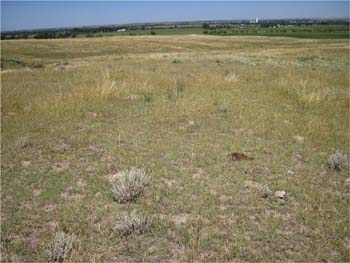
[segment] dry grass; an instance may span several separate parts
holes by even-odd
[[[47,260],[46,249],[53,231],[61,230],[75,234],[79,242],[66,260],[74,262],[168,261],[172,260],[221,262],[244,261],[254,262],[297,261],[349,261],[349,169],[338,157],[329,159],[332,169],[327,169],[327,160],[337,149],[344,155],[349,155],[349,46],[348,40],[251,37],[222,37],[189,35],[97,38],[91,39],[2,41],[2,56],[8,59],[16,58],[28,64],[39,63],[44,67],[27,70],[14,70],[1,73],[2,94],[1,253],[5,259],[36,262]],[[143,167],[152,177],[146,194],[136,198],[144,189],[144,180],[138,180],[140,189],[135,192],[132,183],[123,195],[135,202],[114,203],[110,183],[106,178],[113,173],[118,181],[122,172],[130,167]],[[153,218],[152,230],[139,235],[115,235],[112,224],[114,216],[134,209]],[[226,156],[229,152],[242,152],[255,159],[231,162]],[[129,223],[121,223],[121,232],[130,233]],[[278,191],[286,193],[283,198],[274,196]]]

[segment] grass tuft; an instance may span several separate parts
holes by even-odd
[[[104,69],[106,70],[101,74],[101,77],[98,86],[99,93],[100,97],[105,98],[115,93],[117,88],[116,83],[111,77],[108,69]]]

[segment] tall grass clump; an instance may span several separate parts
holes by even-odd
[[[296,85],[293,80],[282,80],[281,83],[285,90],[287,94],[290,98],[294,98],[299,104],[304,106],[308,106],[325,105],[323,104],[336,99],[336,95],[333,87],[329,86],[325,86],[323,83],[318,80],[311,80],[313,81],[305,80],[300,80]]]
[[[232,73],[228,73],[225,77],[225,80],[228,82],[237,82],[239,79],[237,74],[233,72],[230,72]]]
[[[130,212],[123,212],[115,218],[115,220],[113,230],[119,235],[123,237],[130,236],[128,235],[135,234],[140,235],[144,233],[148,230],[149,230],[150,224],[150,219],[142,213],[138,212],[134,210]]]
[[[133,202],[146,191],[149,180],[144,171],[140,169],[136,169],[132,169],[127,171],[122,172],[122,175],[116,179],[112,186],[113,199],[119,203],[124,203]]]
[[[58,232],[60,233],[56,233],[52,241],[51,241],[47,250],[47,254],[49,257],[51,261],[59,262],[63,262],[68,256],[70,254],[73,247],[73,244],[77,238],[73,235],[66,234],[62,232]]]
[[[105,98],[115,93],[117,88],[116,81],[111,78],[110,73],[108,69],[104,69],[106,70],[102,73],[97,86],[98,94],[100,97]]]

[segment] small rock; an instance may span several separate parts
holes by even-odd
[[[87,115],[91,117],[96,118],[97,117],[97,113],[95,112],[87,112]]]
[[[39,189],[34,189],[33,192],[33,196],[36,197],[40,195],[42,191]]]
[[[30,161],[22,161],[22,166],[24,167],[28,167],[30,165]]]
[[[293,137],[297,142],[302,143],[304,142],[304,137],[296,135],[297,136],[293,136]]]
[[[189,121],[189,126],[193,126],[194,125],[194,121],[190,120],[192,121]]]
[[[285,199],[285,195],[286,195],[285,191],[276,191],[275,194],[276,197],[281,199]]]
[[[288,170],[287,173],[287,175],[291,176],[295,174],[294,173],[292,170]]]

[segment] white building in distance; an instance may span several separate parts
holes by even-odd
[[[259,18],[254,18],[256,19],[251,19],[250,22],[252,24],[258,24],[259,22]]]

